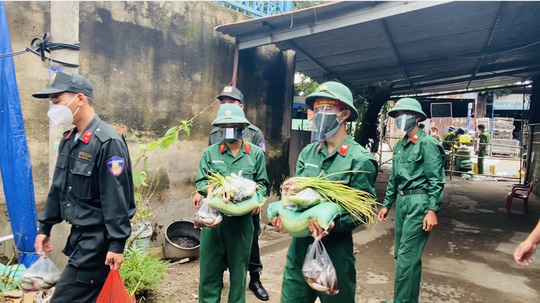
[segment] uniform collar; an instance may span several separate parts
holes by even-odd
[[[352,138],[350,136],[346,136],[345,138],[340,144],[332,154],[336,152],[340,154],[341,156],[345,157],[351,145]],[[322,152],[324,155],[328,155],[328,150],[327,145],[325,140],[321,140],[317,148],[318,153]]]
[[[418,129],[418,130],[415,136],[412,137],[410,143],[411,141],[414,145],[415,144],[419,141],[424,137],[426,136],[426,134],[422,129]],[[402,140],[404,145],[406,145],[407,144],[408,136],[406,133]]]
[[[95,114],[93,118],[82,133],[82,135],[77,139],[79,140],[86,144],[88,144],[101,120],[97,114]],[[65,139],[67,140],[73,135],[78,132],[77,131],[77,130],[78,129],[74,128],[66,135]]]
[[[251,147],[247,143],[242,140],[242,145],[240,148],[239,152],[242,152],[247,154],[251,154]],[[223,141],[219,146],[219,152],[222,154],[226,152],[226,151],[230,151],[230,150],[226,143]]]

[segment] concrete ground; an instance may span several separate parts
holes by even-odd
[[[540,302],[540,260],[528,267],[516,265],[512,255],[515,248],[535,226],[540,216],[540,199],[534,195],[529,201],[530,215],[523,214],[523,202],[515,199],[511,213],[507,213],[505,207],[506,196],[514,182],[488,181],[467,181],[454,177],[452,181],[447,180],[442,208],[438,216],[439,224],[431,236],[423,254],[423,269],[420,302]],[[354,234],[356,256],[357,282],[356,302],[372,303],[392,298],[394,273],[393,252],[394,212],[390,211],[389,221],[380,222],[371,228],[359,227]],[[267,230],[261,238],[262,261],[264,266],[262,282],[270,294],[270,302],[279,302],[282,277],[289,236]],[[152,302],[192,302],[197,301],[198,261],[172,265],[167,278],[158,292],[148,298]],[[384,165],[376,184],[379,201],[383,199],[390,170],[390,165]],[[247,303],[260,302],[247,289]],[[226,276],[222,302],[226,302],[228,283]]]

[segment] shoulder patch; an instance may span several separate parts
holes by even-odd
[[[113,156],[106,162],[109,171],[113,176],[117,177],[123,172],[125,164],[125,159],[117,156]]]

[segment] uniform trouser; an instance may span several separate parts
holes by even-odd
[[[247,270],[249,262],[249,257],[253,234],[253,223],[251,217],[251,213],[243,216],[233,217],[223,216],[223,221],[216,227],[211,229],[203,228],[201,232],[200,257],[200,271],[199,302],[209,303],[220,302],[223,285],[223,273],[228,267],[230,274],[230,288],[228,300],[229,303],[245,302],[246,289],[245,289]]]
[[[422,265],[421,257],[430,232],[423,231],[423,220],[427,214],[429,201],[428,194],[413,194],[402,196],[398,195],[396,203],[395,236],[395,246],[394,257],[396,272],[394,291],[394,303],[401,303],[418,302]]]
[[[478,173],[480,174],[484,174],[484,157],[483,155],[479,155],[478,158]]]
[[[111,267],[104,265],[109,243],[107,239],[107,234],[104,227],[100,228],[95,227],[86,229],[85,227],[72,226],[66,245],[63,251],[69,258],[68,264],[63,271],[62,275],[55,288],[51,303],[90,303],[95,302],[102,288]]]
[[[258,241],[261,230],[260,225],[260,215],[255,215],[257,216],[252,216],[252,219],[254,227],[253,237],[250,256],[248,270],[251,274],[255,274],[261,272],[263,267],[262,268],[262,263],[260,257],[260,251]]]
[[[352,234],[350,230],[347,232],[332,232],[322,240],[336,270],[339,293],[333,296],[325,295],[312,289],[305,280],[302,273],[302,267],[307,253],[308,247],[315,240],[311,237],[301,238],[293,238],[287,254],[287,262],[283,277],[281,297],[281,303],[313,303],[318,296],[322,303],[330,303],[335,302],[344,303],[355,302],[356,277],[355,262],[353,247]]]

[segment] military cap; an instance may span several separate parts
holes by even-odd
[[[64,92],[81,93],[88,97],[93,98],[93,88],[92,84],[89,80],[82,76],[78,74],[72,73],[67,73],[58,71],[50,78],[51,82],[48,88],[32,95],[36,98],[49,98],[49,95],[52,94]]]

